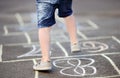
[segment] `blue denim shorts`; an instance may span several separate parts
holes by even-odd
[[[58,16],[63,18],[71,15],[72,13],[72,0],[58,0],[57,2],[53,4],[48,2],[37,2],[37,14],[38,24],[38,28],[48,27],[54,25],[56,23],[55,18],[55,10],[58,9]]]

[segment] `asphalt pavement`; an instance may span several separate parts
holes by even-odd
[[[74,13],[76,20],[77,30],[77,34],[79,41],[80,46],[81,44],[81,52],[75,53],[71,53],[70,48],[70,43],[68,34],[66,30],[65,25],[63,20],[56,16],[56,23],[53,27],[51,33],[51,55],[53,66],[53,70],[51,71],[45,71],[41,72],[32,70],[32,66],[40,60],[41,56],[41,50],[39,46],[38,37],[38,30],[36,21],[36,7],[35,0],[12,0],[8,1],[4,0],[1,0],[0,3],[0,58],[0,78],[120,78],[120,59],[119,61],[120,55],[120,0],[73,0],[73,7]]]

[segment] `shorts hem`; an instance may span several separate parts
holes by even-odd
[[[55,23],[47,25],[38,25],[38,28],[41,28],[52,27]]]
[[[63,15],[60,16],[59,14],[59,17],[64,18],[72,15],[73,13],[72,11],[71,13]]]

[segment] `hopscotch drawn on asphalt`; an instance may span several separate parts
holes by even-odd
[[[88,57],[90,58],[84,58],[86,57],[80,58],[75,58],[78,56],[76,55],[73,56],[68,56],[68,58],[65,58],[65,56],[61,57],[62,56],[58,57],[52,57],[53,60],[54,58],[53,64],[56,68],[60,68],[61,70],[60,69],[60,74],[67,76],[72,76],[76,77],[81,76],[93,76],[97,74],[97,71],[100,71],[96,69],[96,65],[95,67],[94,64],[96,61],[96,59],[92,58]],[[93,55],[88,54],[82,55],[78,55],[81,56],[87,56],[91,55],[89,56],[99,55],[104,56],[102,55],[101,54],[104,54],[105,56],[111,54],[109,55],[114,54],[118,54],[116,53],[120,54],[120,53],[117,52],[113,53],[114,52],[110,53],[102,53],[104,52],[111,48],[109,44],[105,43],[105,41],[103,43],[102,40],[111,40],[116,41],[116,43],[119,43],[119,39],[115,38],[117,37],[111,36],[107,36],[109,37],[103,37],[89,38],[85,40],[83,40],[81,41],[82,49],[83,50],[89,53],[93,53]],[[32,44],[31,49],[29,52],[24,52],[26,53],[18,56],[16,57],[20,59],[21,59],[21,58],[33,56],[38,56],[42,55],[40,53],[40,49],[37,47],[39,46],[33,45]],[[117,67],[114,63],[113,61],[112,64],[117,71],[118,71],[118,68],[115,67]],[[58,65],[62,62],[67,65],[69,66],[65,67],[62,63],[62,65]],[[68,72],[69,70],[75,73],[76,74],[72,74],[71,72]],[[88,61],[88,63],[82,64],[83,63],[85,62],[83,61]],[[97,41],[97,39],[100,40],[102,41]],[[29,46],[23,46],[26,47],[31,47]],[[65,49],[63,45],[60,46],[63,46],[64,50]],[[87,72],[90,70],[91,70],[91,72]],[[36,72],[37,74],[35,75],[38,75],[38,72]],[[73,62],[76,61],[76,63]],[[100,53],[100,54],[96,54],[99,53]],[[61,59],[64,58],[66,59]],[[18,59],[17,61],[19,61]],[[5,62],[4,60],[3,62]],[[111,77],[110,75],[109,77]],[[117,77],[116,75],[115,77]]]
[[[53,61],[53,65],[57,68],[60,68],[60,74],[68,76],[86,76],[93,75],[97,74],[97,70],[98,71],[96,67],[95,68],[94,64],[96,61],[96,59],[92,58],[88,57],[90,58],[80,57],[82,58],[74,58],[78,56],[77,55],[71,56],[69,56],[69,54],[66,54],[64,53],[68,53],[67,52],[63,52],[64,54],[68,56],[66,57],[70,57],[68,58],[65,57],[65,56],[61,57],[61,55],[59,58],[55,57],[51,57],[56,60]],[[79,35],[84,39],[82,40],[87,40],[83,42],[81,41],[80,45],[82,46],[81,49],[86,52],[91,53],[95,53],[95,54],[100,53],[102,54],[97,54],[102,56],[111,63],[114,68],[118,73],[120,76],[119,69],[115,64],[114,61],[111,60],[113,59],[107,58],[107,52],[106,54],[102,52],[106,51],[111,48],[110,45],[104,42],[98,41],[95,40],[99,39],[97,40],[102,39],[108,39],[110,38],[119,43],[120,43],[119,39],[118,39],[115,37],[114,36],[110,37],[105,37],[101,38],[97,37],[93,39],[88,38],[86,35],[79,31],[78,34]],[[41,56],[40,50],[41,51],[36,45],[29,46],[31,47],[31,50],[21,55],[19,55],[15,58],[19,58],[20,59],[25,57],[36,56]],[[86,21],[90,23],[89,24],[93,25],[95,26],[91,26],[95,29],[98,29],[98,27],[90,21]],[[27,39],[31,39],[26,35],[27,40],[28,40],[28,44],[31,43],[31,42],[32,41]],[[62,51],[66,51],[66,50],[62,44],[61,46],[63,47],[59,49],[62,49]],[[82,64],[83,62],[83,60],[88,61],[88,63]],[[39,73],[37,71],[35,77],[38,77]],[[108,55],[111,54],[117,54],[117,52],[115,53],[108,53]],[[62,64],[59,63],[63,63],[67,65],[68,66],[65,66]],[[71,74],[73,73],[67,71],[67,70],[71,71],[75,74]],[[28,61],[26,59],[22,59],[24,61]],[[91,72],[88,70],[86,68],[90,69],[91,71]],[[8,31],[6,31],[6,34],[8,34]],[[89,54],[87,55],[85,56],[87,56],[91,55]],[[33,61],[34,63],[35,65],[35,60]],[[16,61],[20,61],[22,60],[18,60]],[[6,62],[10,62],[12,61],[8,61]],[[7,29],[5,28],[4,28],[5,30]],[[81,56],[83,55],[78,55]],[[60,59],[63,58],[65,59]],[[120,54],[119,52],[118,54]],[[92,55],[94,56],[94,54]],[[5,62],[4,60],[3,62]],[[16,62],[15,60],[14,62]],[[22,27],[22,24],[21,25]]]
[[[89,52],[95,53],[100,52],[101,52],[108,49],[109,48],[107,44],[99,42],[93,41],[87,41],[85,42],[81,43],[83,44],[79,44],[83,46],[81,49],[86,51]],[[35,45],[32,45],[32,50],[28,52],[27,52],[24,54],[16,57],[19,58],[20,58],[32,56],[41,56],[40,51],[41,51],[39,47],[38,50]],[[64,50],[63,49],[63,51],[64,51]],[[66,56],[66,53],[65,54]],[[68,55],[67,54],[67,56],[68,56]]]

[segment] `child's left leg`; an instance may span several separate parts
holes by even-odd
[[[72,0],[60,0],[59,9],[58,7],[59,11],[59,16],[64,18],[66,25],[69,35],[71,43],[71,52],[76,52],[80,51],[80,49],[77,37],[77,32],[75,20],[73,15],[72,14],[73,10],[72,12]]]
[[[64,18],[66,24],[67,30],[69,34],[71,45],[71,52],[76,52],[80,51],[80,48],[77,36],[77,31],[76,26],[75,19],[73,15],[71,15]]]
[[[76,35],[77,31],[74,17],[75,16],[71,15],[69,16],[64,18],[67,29],[68,32],[70,37],[71,44],[73,44],[78,43],[77,34]]]

